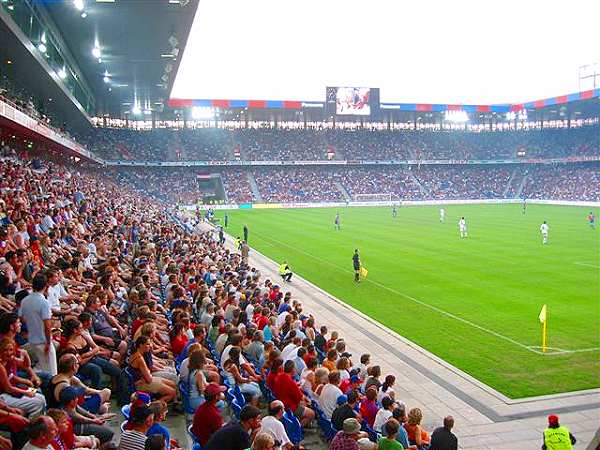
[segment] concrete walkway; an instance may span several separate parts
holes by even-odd
[[[552,413],[559,414],[561,423],[568,427],[578,440],[575,449],[594,448],[591,444],[600,424],[600,389],[555,395],[512,400],[454,367],[307,281],[295,276],[291,283],[283,283],[277,273],[277,264],[253,249],[250,254],[250,263],[261,271],[263,280],[268,278],[283,286],[283,291],[292,291],[292,298],[302,301],[305,312],[314,314],[318,325],[326,325],[329,330],[337,330],[345,340],[356,364],[362,353],[370,353],[372,364],[380,364],[384,375],[390,373],[396,376],[395,390],[397,398],[405,402],[409,408],[417,406],[423,410],[425,428],[431,432],[434,428],[441,425],[443,417],[449,414],[454,416],[456,425],[454,431],[459,438],[459,447],[467,449],[500,449],[538,450],[542,443],[542,433],[547,424],[547,415]]]

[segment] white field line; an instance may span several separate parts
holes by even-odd
[[[547,347],[547,349],[552,351],[544,353],[540,350],[533,350],[537,353],[544,354],[545,356],[549,356],[566,354],[579,353],[588,352],[592,352],[600,350],[600,347],[588,348],[585,349],[567,350],[551,347]],[[531,349],[542,349],[542,346],[531,346]]]
[[[575,265],[590,267],[598,269],[600,269],[600,266],[592,264],[580,262],[574,262]]]
[[[362,280],[373,284],[391,292],[401,296],[415,303],[425,307],[445,316],[461,322],[486,333],[513,344],[528,351],[541,355],[547,355],[538,349],[537,351],[535,346],[529,346],[487,328],[483,327],[468,320],[460,317],[401,292],[380,283],[367,278]],[[271,237],[267,237],[253,233],[264,240],[269,240],[283,246],[299,252],[316,260],[323,263],[336,268],[344,272],[352,273],[354,272],[344,268],[305,251],[294,247],[284,242],[278,240]],[[600,348],[591,348],[593,349],[573,350],[560,350],[564,353],[572,353],[584,351],[591,351],[600,350]]]

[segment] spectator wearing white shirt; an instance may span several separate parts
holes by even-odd
[[[393,414],[394,404],[393,400],[388,396],[384,396],[381,401],[382,407],[378,411],[375,417],[373,428],[375,431],[382,432],[382,426],[391,418]]]
[[[47,299],[53,314],[61,315],[73,313],[78,313],[82,311],[82,307],[75,308],[71,308],[70,305],[62,304],[61,306],[61,300],[64,302],[73,301],[78,298],[69,294],[62,284],[60,271],[51,269],[46,274],[48,281]]]
[[[328,378],[329,383],[324,386],[319,397],[319,403],[325,414],[328,419],[331,419],[333,412],[337,406],[337,400],[339,396],[343,394],[339,387],[340,381],[340,375],[338,371],[333,371],[329,373]]]
[[[294,337],[290,343],[284,347],[281,353],[281,357],[284,361],[291,360],[296,358],[298,348],[300,348],[302,340],[298,337]]]
[[[273,437],[275,441],[274,449],[291,449],[293,445],[290,440],[281,421],[284,414],[284,404],[279,400],[275,400],[269,404],[268,415],[262,418],[260,432],[267,433]]]

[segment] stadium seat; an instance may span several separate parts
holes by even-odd
[[[193,424],[190,424],[187,428],[188,435],[189,435],[191,439],[193,444],[191,450],[202,450],[202,447],[199,441],[199,440],[192,431]]]
[[[129,404],[127,404],[122,406],[121,411],[122,414],[126,420],[129,420],[130,414],[130,409],[131,405]]]
[[[290,440],[294,445],[298,445],[304,438],[303,428],[297,417],[293,413],[291,410],[286,410],[281,420],[283,424],[287,434]]]

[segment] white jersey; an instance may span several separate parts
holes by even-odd
[[[466,229],[466,221],[464,219],[460,219],[458,223],[459,227],[459,229],[463,230]]]
[[[442,208],[440,210],[440,218],[444,218],[445,214],[445,210],[446,209]]]
[[[542,223],[540,227],[541,234],[545,235],[548,234],[549,228],[549,227],[546,223]]]

